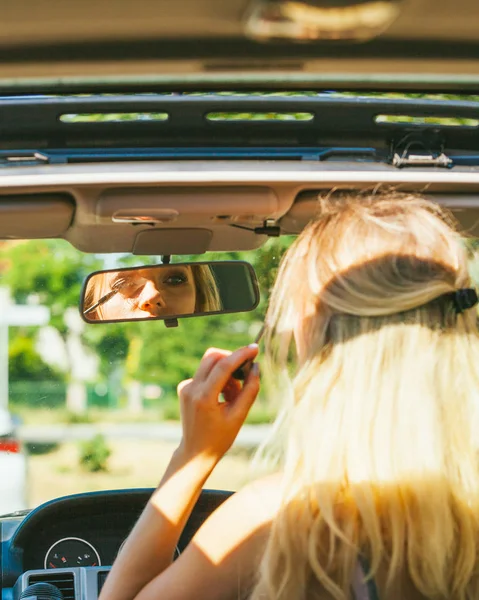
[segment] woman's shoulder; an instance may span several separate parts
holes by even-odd
[[[239,490],[230,498],[228,502],[230,510],[239,512],[245,515],[246,520],[253,520],[257,525],[266,523],[274,519],[279,510],[281,498],[281,491],[282,477],[281,473],[275,473],[253,480]]]
[[[269,533],[271,524],[277,513],[279,505],[278,495],[280,476],[273,475],[253,481],[237,491],[217,508],[203,524],[193,538],[193,544],[203,552],[216,565],[223,563],[229,556],[231,560],[238,560],[243,564],[242,569],[253,569],[260,557]]]
[[[254,497],[259,495],[266,500],[273,499],[277,499],[280,493],[283,480],[282,472],[275,472],[253,480],[237,492],[237,494],[241,494],[245,496],[250,496]]]
[[[280,503],[280,494],[281,476],[278,472],[252,481],[233,494],[215,510],[203,528],[209,531],[209,527],[228,525],[228,530],[238,530],[238,533],[243,533],[248,530],[253,530],[259,527],[267,527],[275,517],[279,509]]]

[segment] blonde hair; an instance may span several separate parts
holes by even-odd
[[[467,252],[448,215],[433,203],[417,196],[392,193],[319,198],[318,216],[297,239],[282,262],[267,317],[269,366],[281,370],[280,385],[288,389],[276,428],[283,436],[280,462],[283,472],[282,507],[273,524],[252,598],[287,600],[318,598],[349,598],[352,578],[358,559],[365,558],[370,566],[369,577],[378,577],[378,571],[385,572],[386,591],[405,576],[426,598],[475,598],[479,592],[479,467],[476,440],[479,379],[479,344],[475,309],[456,314],[449,293],[470,285]],[[300,356],[291,368],[293,337]]]
[[[220,295],[214,275],[209,265],[195,264],[190,264],[196,291],[196,298],[195,313],[220,311],[222,306]],[[111,272],[105,272],[91,277],[87,286],[84,303],[85,310],[97,303],[102,297],[110,291],[108,276]],[[88,315],[89,320],[104,320],[102,306],[99,306],[96,310]],[[144,267],[146,270],[150,267]]]
[[[216,280],[212,271],[209,265],[198,265],[192,264],[191,267],[195,284],[197,296],[195,312],[212,312],[222,310],[222,304]]]

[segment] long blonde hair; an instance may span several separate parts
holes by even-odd
[[[253,597],[278,600],[350,597],[350,585],[358,558],[368,560],[370,578],[384,571],[387,590],[405,575],[420,593],[429,598],[475,598],[479,592],[479,480],[477,411],[479,383],[479,343],[475,309],[456,314],[450,293],[470,285],[467,251],[449,216],[434,204],[418,196],[393,193],[352,195],[318,201],[318,216],[297,239],[282,261],[267,318],[270,367],[280,368],[284,403],[276,428],[283,436],[281,463],[283,474],[282,508],[273,523]],[[299,354],[291,368],[293,341]]]

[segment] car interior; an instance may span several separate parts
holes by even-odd
[[[318,10],[318,27],[311,26],[311,17],[288,17],[288,0],[259,1],[181,0],[174,3],[147,0],[139,11],[127,0],[101,4],[87,0],[80,3],[31,2],[11,3],[4,15],[6,26],[0,40],[0,241],[62,239],[84,253],[171,257],[178,263],[185,254],[208,260],[208,252],[257,250],[272,237],[297,235],[318,212],[318,196],[383,187],[419,192],[451,210],[466,234],[479,238],[479,95],[478,4],[472,0],[399,2],[386,0],[388,20],[379,29],[349,26],[335,32],[325,25],[322,10],[353,8],[366,3],[305,0],[303,9]],[[124,489],[63,496],[33,509],[0,517],[0,580],[2,600],[18,600],[35,583],[49,582],[61,590],[64,600],[96,600],[113,560],[151,494],[152,489]],[[203,490],[183,533],[176,552],[181,553],[201,524],[232,492],[224,490]],[[90,27],[93,11],[98,27]],[[69,564],[65,556],[77,557]]]

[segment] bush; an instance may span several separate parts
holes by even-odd
[[[42,455],[50,453],[56,451],[58,448],[58,443],[52,442],[51,443],[45,442],[34,442],[28,443],[28,441],[25,445],[26,450],[29,455]]]
[[[89,424],[93,422],[93,417],[88,413],[76,413],[68,410],[64,410],[62,417],[64,422],[71,425],[78,424]]]
[[[108,459],[111,455],[111,451],[106,442],[105,438],[102,434],[98,434],[90,440],[81,443],[80,448],[80,465],[89,472],[104,472],[108,471]]]
[[[34,338],[21,334],[17,334],[17,336],[13,336],[9,346],[9,361],[8,365],[9,371],[9,380],[12,382],[34,381],[38,382],[63,383],[64,379],[62,375],[55,369],[44,362],[42,358],[36,350]]]
[[[180,402],[178,398],[173,398],[164,399],[161,403],[161,416],[162,420],[169,421],[180,421]]]

